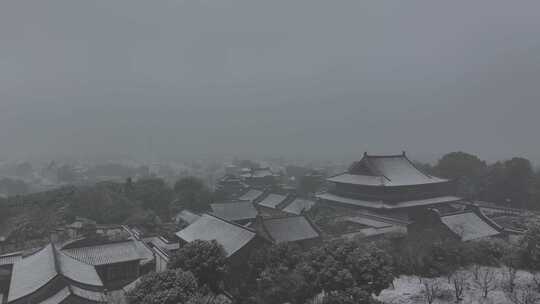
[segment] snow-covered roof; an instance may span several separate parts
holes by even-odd
[[[256,200],[261,196],[263,195],[263,191],[258,190],[254,189],[250,189],[250,190],[239,198],[239,200],[244,201],[254,202]]]
[[[8,298],[8,302],[10,302],[32,294],[58,276],[63,276],[72,281],[91,286],[104,286],[94,267],[74,259],[56,250],[51,243],[39,251],[16,262],[13,266],[12,276]]]
[[[423,172],[418,168],[407,158],[405,154],[396,155],[380,156],[369,155],[365,154],[362,160],[353,164],[348,172],[328,178],[329,182],[342,183],[358,185],[375,186],[405,186],[425,184],[441,183],[448,182],[448,180],[436,177]]]
[[[353,174],[348,173],[344,173],[339,175],[333,176],[327,179],[330,182],[350,184],[361,185],[376,186],[380,186],[384,185],[384,178],[381,176],[373,176]]]
[[[215,240],[223,246],[228,256],[230,256],[242,248],[252,240],[256,236],[255,232],[239,225],[234,224],[214,216],[207,214],[203,214],[200,219],[195,222],[184,229],[176,233],[178,237],[187,242],[191,242],[195,240],[203,240],[208,241]]]
[[[274,209],[278,207],[278,205],[285,201],[288,197],[285,195],[277,194],[273,193],[271,194],[270,194],[261,201],[258,204],[265,207],[272,208]]]
[[[264,219],[263,223],[265,230],[273,240],[277,243],[300,241],[318,238],[319,234],[312,224],[303,216],[292,216],[290,217]]]
[[[200,216],[200,215],[194,213],[188,210],[183,210],[177,214],[175,218],[175,219],[177,223],[181,221],[180,220],[190,224],[196,221]]]
[[[253,219],[257,217],[257,211],[251,202],[232,202],[234,203],[229,203],[211,204],[212,213],[221,218],[226,219],[232,221],[244,220]]]
[[[289,213],[300,215],[303,211],[308,211],[312,208],[315,203],[314,201],[305,199],[304,199],[299,198],[295,199],[288,205],[282,210]]]
[[[471,211],[462,213],[443,216],[441,218],[442,223],[447,226],[450,230],[460,237],[462,241],[467,241],[497,235],[500,233],[497,229],[488,223],[474,212]]]

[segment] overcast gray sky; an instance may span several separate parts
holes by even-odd
[[[540,161],[539,119],[540,109],[540,1],[476,0],[433,1],[285,0],[176,0],[172,1],[124,0],[2,0],[0,6],[0,158],[15,157],[120,153],[144,157],[151,137],[154,153],[165,156],[226,155],[276,155],[332,158],[358,154],[398,152],[405,149],[416,155],[428,157],[450,151],[463,150],[491,159],[521,155]]]

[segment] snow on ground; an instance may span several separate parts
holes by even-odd
[[[381,294],[376,298],[386,304],[409,304],[428,303],[424,297],[423,286],[418,276],[402,276],[394,280],[394,287],[391,287],[381,292]],[[496,290],[490,291],[486,300],[482,296],[482,290],[475,285],[471,270],[464,270],[470,274],[464,294],[464,299],[459,303],[466,304],[509,304],[513,303],[507,297],[502,288],[504,281],[504,272],[502,268],[492,268],[496,271],[497,281],[497,285]],[[435,300],[433,304],[445,304],[456,303],[454,298],[453,287],[448,281],[449,280],[445,277],[435,279],[439,282],[443,296]],[[516,285],[521,286],[533,283],[531,273],[520,271],[517,274]]]

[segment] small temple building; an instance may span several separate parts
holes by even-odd
[[[450,240],[466,242],[487,238],[498,237],[504,237],[515,232],[503,228],[484,214],[478,206],[470,205],[463,210],[457,212],[446,214],[442,214],[436,209],[427,209],[417,215],[414,221],[407,227],[408,233],[411,237],[419,239],[423,241],[438,239],[439,240]]]
[[[320,202],[331,205],[348,207],[391,216],[405,217],[417,208],[433,207],[461,201],[460,197],[454,196],[455,186],[453,181],[436,177],[420,170],[408,157],[405,152],[395,155],[368,155],[366,152],[361,160],[353,163],[346,172],[331,177],[326,180],[331,184],[327,193],[316,195]]]

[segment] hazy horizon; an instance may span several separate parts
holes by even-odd
[[[144,160],[151,153],[157,157],[236,156],[267,156],[304,157],[308,159],[341,159],[369,153],[394,153],[405,150],[419,160],[429,161],[447,152],[463,150],[490,161],[519,155],[540,162],[540,145],[535,136],[539,126],[540,100],[540,17],[540,1],[511,2],[498,0],[437,2],[414,0],[405,2],[383,1],[325,1],[313,0],[283,1],[204,0],[169,1],[116,0],[112,1],[34,0],[7,0],[0,3],[0,124],[0,159],[63,156],[128,155]]]

